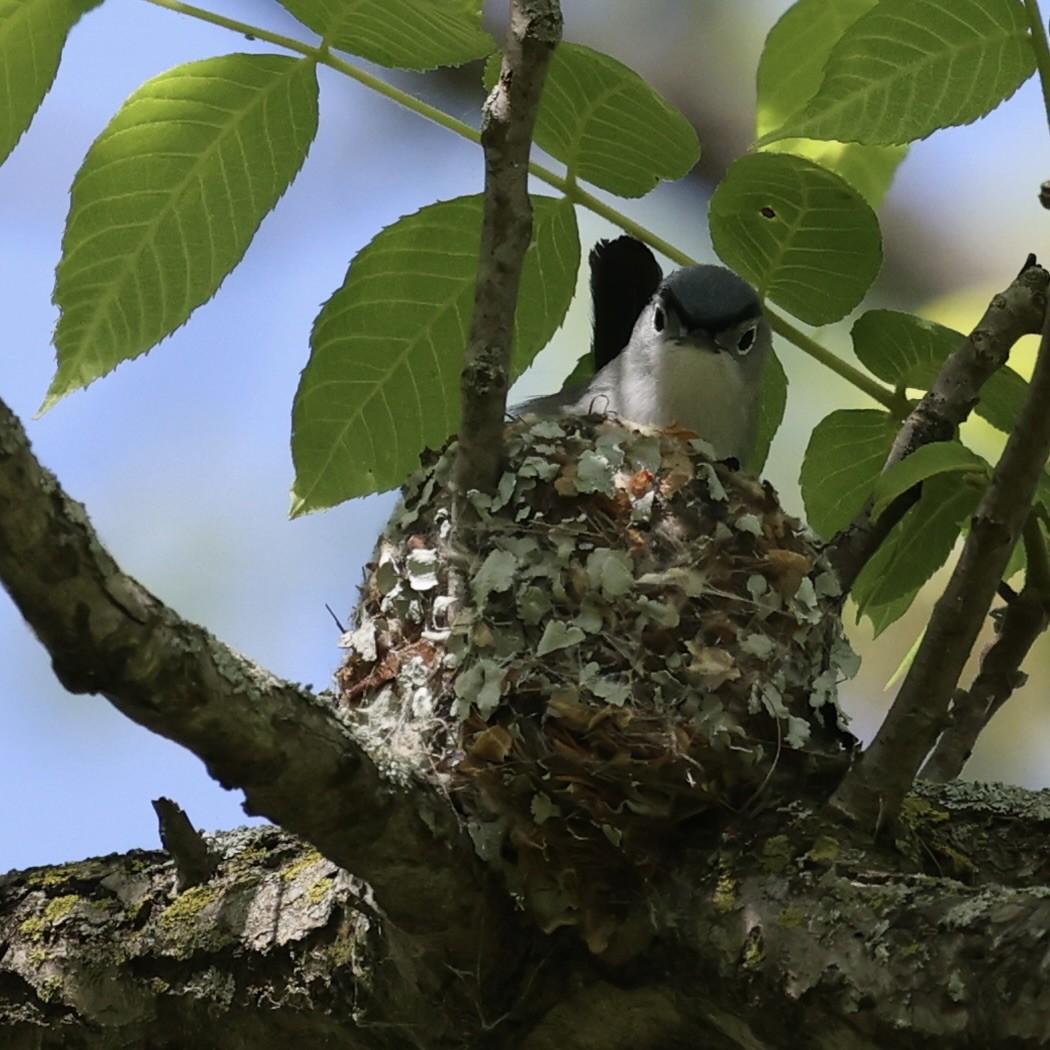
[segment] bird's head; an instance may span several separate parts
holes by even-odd
[[[759,377],[771,347],[771,333],[757,293],[745,280],[724,267],[704,264],[686,267],[673,272],[661,282],[649,303],[639,316],[631,342],[657,353],[671,345],[717,354],[723,353],[738,361],[745,372]]]

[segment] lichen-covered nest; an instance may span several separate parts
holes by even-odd
[[[783,512],[772,488],[710,457],[709,448],[689,435],[589,417],[517,421],[506,430],[507,459],[496,497],[475,497],[481,520],[479,552],[458,569],[467,591],[457,603],[448,555],[451,449],[411,480],[369,567],[356,629],[347,639],[348,656],[337,680],[360,733],[388,772],[439,781],[459,806],[481,855],[500,867],[546,928],[579,922],[592,947],[602,948],[618,907],[667,855],[746,807],[776,803],[839,776],[849,758],[835,687],[856,665],[838,625],[838,585],[807,528]]]

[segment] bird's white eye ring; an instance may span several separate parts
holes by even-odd
[[[748,353],[755,343],[756,331],[755,327],[749,327],[743,331],[739,337],[737,344],[737,351],[742,355]]]
[[[666,320],[664,312],[660,306],[656,306],[654,311],[653,320],[654,328],[656,332],[661,332],[665,329]]]

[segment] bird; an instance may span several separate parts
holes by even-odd
[[[515,409],[515,415],[606,414],[637,424],[665,427],[680,426],[710,443],[717,458],[746,463],[754,446],[764,367],[771,353],[772,335],[756,290],[741,277],[725,267],[703,263],[678,269],[665,277],[651,252],[638,240],[626,236],[596,244],[590,255],[594,337],[591,357],[597,370],[589,380],[569,384],[556,394],[530,399]]]

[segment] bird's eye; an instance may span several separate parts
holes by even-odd
[[[742,332],[738,340],[737,348],[739,353],[746,354],[752,347],[754,343],[756,335],[756,331],[754,327],[750,327]]]
[[[656,332],[661,332],[664,330],[666,323],[666,319],[664,311],[659,305],[654,309],[653,322],[654,328]]]

